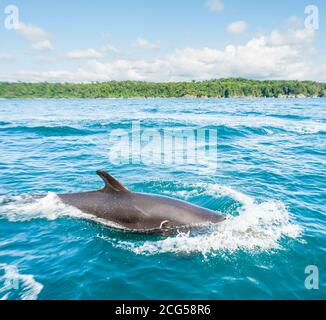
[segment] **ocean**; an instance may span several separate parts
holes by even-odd
[[[90,99],[72,100],[58,99],[48,100],[0,99],[0,299],[261,299],[325,299],[326,241],[326,99]],[[60,202],[56,194],[100,189],[103,184],[94,172],[99,169],[109,171],[132,191],[152,193],[177,198],[217,211],[227,218],[225,222],[200,230],[169,236],[140,235],[117,230]]]

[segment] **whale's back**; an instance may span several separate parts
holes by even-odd
[[[124,229],[132,231],[145,232],[176,231],[182,229],[195,227],[209,223],[218,223],[226,219],[214,211],[197,206],[184,201],[162,196],[147,194],[130,192],[119,182],[114,178],[105,172],[99,171],[98,174],[102,177],[105,182],[105,186],[102,190],[81,193],[57,195],[66,204],[77,208],[81,211],[112,222]]]

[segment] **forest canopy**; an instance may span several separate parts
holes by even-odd
[[[29,83],[17,82],[13,83],[5,82],[0,82],[0,98],[150,98],[197,97],[201,98],[206,97],[221,97],[225,98],[234,97],[326,97],[326,84],[309,81],[278,81],[274,80],[266,81],[251,80],[239,78],[229,78],[227,79],[222,79],[203,81],[181,82],[162,82],[156,83],[152,82],[132,81],[116,81],[89,83],[50,83],[46,82],[38,83]]]

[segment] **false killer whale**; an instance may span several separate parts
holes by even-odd
[[[195,229],[210,223],[218,223],[224,221],[225,217],[219,215],[214,211],[202,208],[184,201],[162,196],[141,193],[131,192],[112,176],[103,170],[95,172],[102,178],[105,184],[104,188],[100,190],[80,193],[68,194],[57,194],[63,203],[75,207],[81,211],[113,223],[118,228],[133,232],[158,234],[175,233],[181,231]]]

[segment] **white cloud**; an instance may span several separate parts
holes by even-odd
[[[44,41],[40,41],[33,44],[33,48],[36,50],[44,51],[53,50],[53,47],[50,41],[48,40],[42,40]]]
[[[206,5],[210,11],[223,11],[224,9],[224,4],[222,0],[206,0]]]
[[[65,56],[70,59],[93,59],[100,58],[104,57],[104,54],[101,52],[92,48],[88,48],[90,49],[82,50],[74,50],[67,52]]]
[[[301,25],[302,25],[302,21],[299,17],[295,16],[291,16],[288,20],[287,22],[291,25],[297,27]]]
[[[101,37],[109,39],[107,38],[111,38],[111,36],[112,36],[110,32],[100,32]]]
[[[0,60],[12,60],[16,57],[15,56],[9,53],[0,52]]]
[[[270,45],[277,46],[287,45],[292,46],[303,46],[312,45],[314,38],[315,34],[314,30],[304,28],[302,29],[291,29],[286,32],[286,33],[276,30],[272,31],[271,35],[268,39],[268,42]]]
[[[236,21],[228,25],[227,30],[229,33],[236,34],[240,34],[244,33],[247,29],[248,28],[248,24],[244,21],[242,20],[238,20],[240,21]]]
[[[24,80],[25,81],[33,82],[44,81],[57,81],[61,82],[66,81],[77,81],[76,77],[76,73],[74,76],[74,73],[66,70],[53,70],[42,72],[21,70],[16,73],[19,78]]]
[[[118,54],[116,53],[120,53],[120,50],[117,48],[109,44],[102,46],[100,50],[103,52],[113,53]]]
[[[22,22],[20,22],[18,28],[16,29],[18,33],[28,40],[33,41],[35,41],[44,40],[49,38],[49,36],[48,32],[41,28],[34,26],[30,24],[26,24]]]
[[[109,44],[103,46],[99,49],[89,48],[85,50],[78,50],[80,49],[72,50],[70,51],[65,54],[65,57],[71,59],[98,59],[103,58],[105,57],[107,53],[112,53],[116,54],[120,52],[120,50],[113,46]]]
[[[143,38],[139,38],[131,45],[134,47],[142,49],[159,49],[160,47],[160,43],[158,42],[154,43],[147,40]]]
[[[53,50],[53,47],[50,41],[50,34],[45,30],[41,28],[34,26],[30,24],[26,24],[22,22],[20,22],[18,27],[16,30],[19,34],[29,41],[33,42],[33,43],[32,47],[37,50]]]
[[[208,48],[180,48],[162,58],[146,60],[142,59],[120,59],[109,62],[100,61],[95,59],[87,62],[84,66],[76,70],[52,70],[48,72],[23,71],[17,74],[19,80],[36,81],[46,80],[51,81],[74,81],[78,82],[122,80],[171,81],[178,81],[201,80],[225,77],[244,77],[258,79],[289,79],[326,81],[326,64],[317,61],[323,61],[314,46],[314,32],[304,29],[299,29],[282,32],[275,30],[269,35],[260,35],[241,45],[228,45],[224,49]]]

